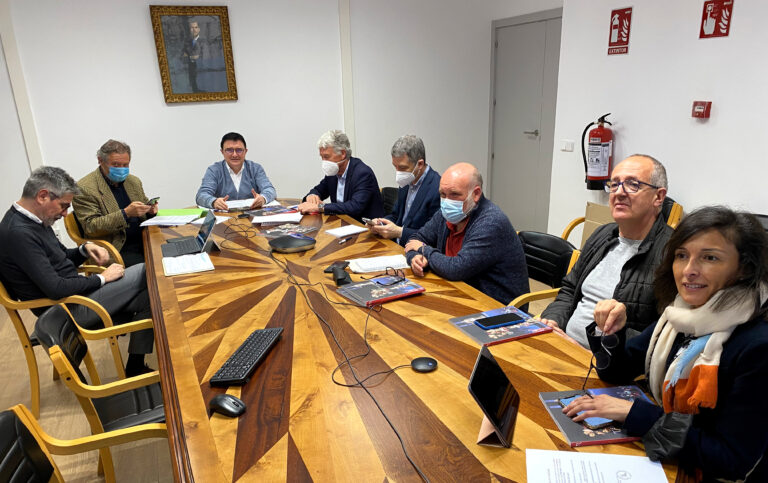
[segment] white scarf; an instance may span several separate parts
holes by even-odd
[[[723,346],[737,326],[752,319],[755,307],[754,297],[744,297],[741,302],[724,310],[713,312],[712,307],[721,297],[735,295],[729,290],[720,290],[703,305],[693,309],[678,294],[672,304],[665,309],[653,332],[646,357],[645,368],[654,398],[663,405],[665,412],[698,413],[699,407],[715,408],[717,400],[717,376]],[[665,369],[668,356],[679,332],[696,338],[689,346],[677,354],[669,367]],[[762,286],[761,293],[761,302],[765,301],[768,291]]]

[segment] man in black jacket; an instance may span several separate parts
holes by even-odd
[[[560,329],[588,349],[585,327],[594,321],[595,313],[599,312],[614,320],[626,319],[629,336],[636,334],[658,319],[658,315],[653,289],[654,272],[662,257],[664,248],[672,232],[660,212],[667,192],[667,180],[665,168],[658,160],[646,155],[634,155],[627,158],[615,167],[610,181],[606,183],[614,223],[601,226],[588,239],[576,264],[566,277],[556,299],[541,314],[541,319],[551,326]]]

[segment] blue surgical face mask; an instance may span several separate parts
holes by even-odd
[[[118,183],[124,181],[127,177],[129,173],[129,167],[110,167],[108,176],[110,180]]]
[[[446,221],[456,224],[463,220],[468,215],[463,210],[464,201],[452,200],[445,198],[441,198],[440,206],[442,215]]]

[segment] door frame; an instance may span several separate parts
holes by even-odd
[[[487,163],[488,182],[484,185],[484,191],[487,191],[487,197],[491,198],[493,194],[491,187],[490,176],[493,171],[493,163],[494,127],[495,107],[494,102],[496,95],[495,86],[496,68],[496,61],[497,35],[500,28],[561,18],[562,18],[562,7],[503,19],[493,20],[492,27],[490,77],[489,118],[489,134],[488,138]]]

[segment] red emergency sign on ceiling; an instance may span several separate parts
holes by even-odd
[[[702,17],[700,28],[700,38],[705,38],[724,37],[729,35],[733,9],[733,0],[709,0],[704,2]]]
[[[614,10],[611,12],[609,36],[608,55],[627,54],[628,50],[631,24],[632,7]]]

